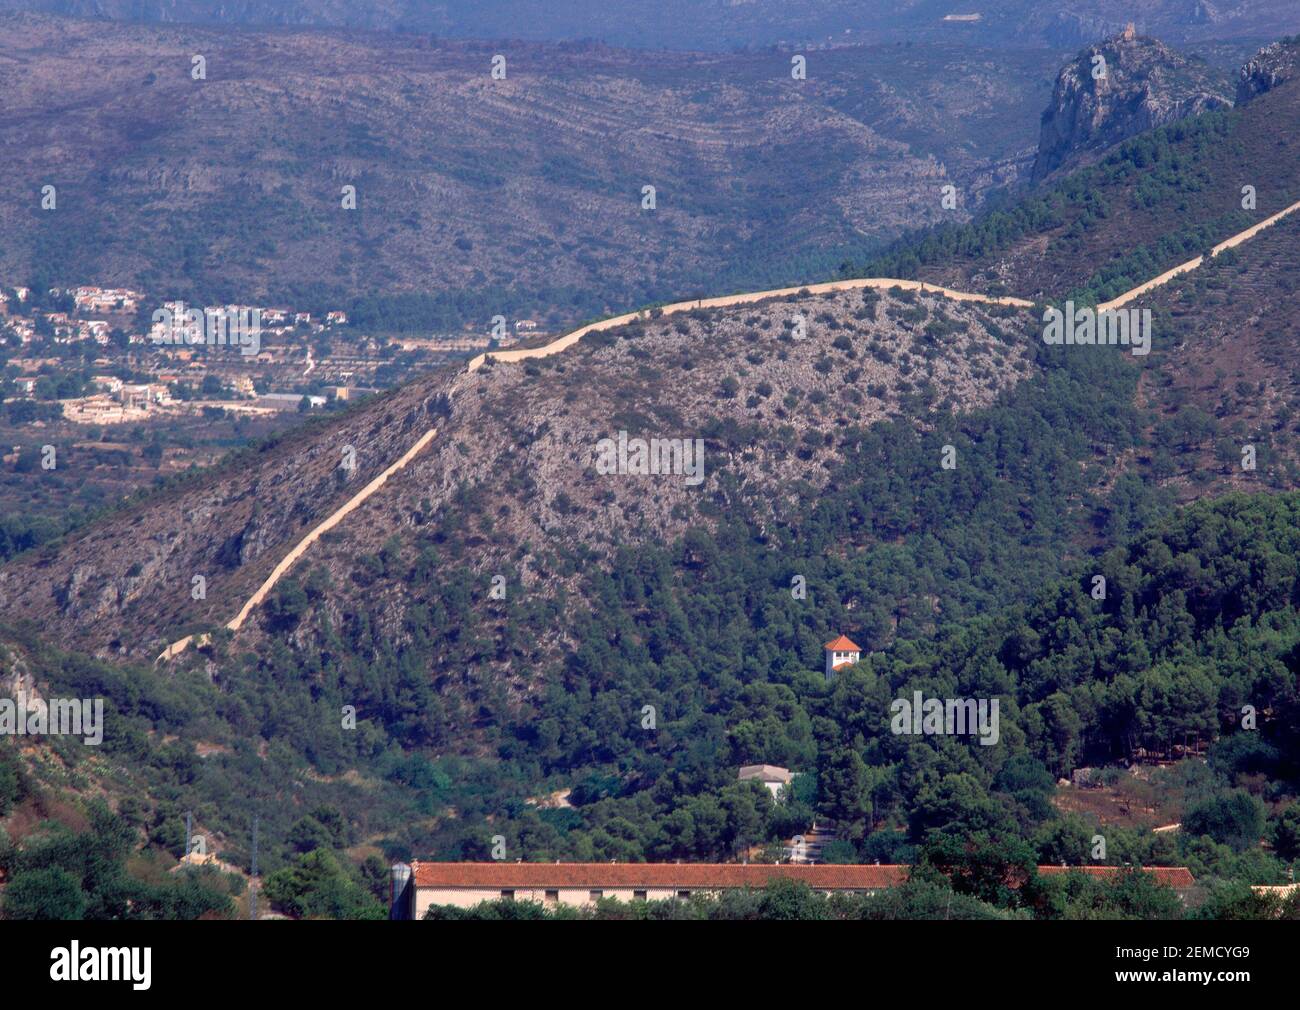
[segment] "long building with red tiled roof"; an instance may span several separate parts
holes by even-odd
[[[604,898],[661,900],[742,888],[761,888],[776,879],[800,880],[815,890],[827,893],[865,894],[900,885],[909,878],[910,865],[634,863],[417,862],[412,865],[408,900],[411,916],[421,918],[432,905],[470,906],[500,898],[579,906]],[[1145,869],[1163,883],[1180,890],[1193,886],[1194,880],[1186,867],[1155,867]],[[1048,877],[1078,869],[1092,877],[1107,877],[1123,871],[1120,867],[1098,866],[1079,867],[1041,866],[1038,871]]]
[[[1194,886],[1195,880],[1190,870],[1186,867],[1142,867],[1143,871],[1153,876],[1160,883],[1178,890],[1185,890]],[[1038,867],[1038,873],[1043,876],[1061,875],[1074,871],[1093,877],[1105,878],[1113,876],[1125,868],[1109,866],[1069,866],[1047,865]]]

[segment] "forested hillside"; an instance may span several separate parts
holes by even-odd
[[[29,655],[59,691],[106,694],[114,707],[104,758],[132,766],[135,783],[176,791],[171,802],[131,807],[129,817],[163,847],[177,846],[181,810],[193,808],[233,861],[246,851],[247,809],[262,809],[264,837],[281,840],[269,867],[284,866],[285,900],[323,909],[321,890],[354,889],[360,910],[366,877],[343,871],[334,851],[369,831],[386,855],[485,859],[492,835],[505,834],[511,850],[528,859],[717,859],[800,832],[815,814],[834,818],[843,836],[833,858],[984,866],[989,873],[956,885],[987,903],[1033,910],[1032,891],[1006,892],[991,867],[1087,861],[1099,830],[1106,840],[1107,863],[1186,864],[1209,889],[1210,909],[1251,907],[1232,884],[1279,882],[1300,851],[1300,806],[1296,805],[1300,576],[1296,563],[1300,496],[1235,496],[1178,514],[1035,594],[1034,601],[893,642],[828,684],[816,668],[817,625],[808,606],[794,602],[755,545],[697,534],[663,552],[647,549],[595,585],[605,606],[578,629],[586,643],[611,642],[608,652],[587,646],[566,663],[525,720],[486,705],[481,723],[492,748],[481,759],[400,757],[391,744],[420,734],[430,700],[394,683],[410,709],[365,719],[359,752],[344,732],[323,730],[350,691],[324,684],[315,703],[298,676],[233,682],[218,695],[188,674],[173,684],[140,670],[113,685],[108,668],[37,650]],[[1000,698],[1002,747],[892,734],[889,702],[916,689],[935,696]],[[1102,781],[1184,825],[1179,833],[1155,835],[1135,824],[1102,824],[1062,804],[1054,778],[1121,759],[1139,763]],[[766,791],[732,781],[736,764],[781,761],[800,772],[791,801],[774,807]],[[5,799],[30,805],[49,786],[20,769]],[[540,794],[564,784],[568,804],[540,809],[525,802],[525,782]],[[516,623],[521,634],[540,634],[555,614],[529,613]],[[109,775],[65,748],[69,776]],[[277,796],[295,780],[309,787],[287,808]],[[235,815],[222,798],[232,794],[261,797]],[[332,830],[329,795],[353,813]],[[641,728],[645,703],[661,712],[655,732]],[[1188,757],[1209,758],[1144,766],[1142,756]],[[1106,577],[1105,600],[1094,598],[1095,574]],[[1036,914],[1068,914],[1065,898]],[[269,752],[252,744],[254,733],[275,741]],[[341,765],[356,765],[363,774],[335,777]],[[817,577],[810,598],[829,592]],[[59,760],[39,772],[54,779]],[[750,586],[772,586],[761,600]]]

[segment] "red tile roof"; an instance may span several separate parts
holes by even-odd
[[[1159,883],[1178,889],[1185,889],[1194,886],[1195,880],[1189,869],[1185,867],[1160,867],[1143,867],[1144,872],[1152,874]],[[1052,866],[1038,866],[1038,873],[1043,876],[1051,876],[1064,874],[1074,870],[1093,877],[1109,877],[1115,875],[1125,868],[1109,866]]]
[[[905,882],[910,867],[902,865],[634,863],[518,863],[496,862],[462,863],[418,862],[411,864],[416,887],[518,889],[571,888],[700,888],[762,887],[777,877],[800,880],[815,888],[867,889],[894,886]]]
[[[832,641],[827,643],[824,647],[825,651],[844,652],[852,651],[855,652],[862,652],[861,648],[845,636],[841,635]]]
[[[411,865],[416,886],[435,888],[540,889],[552,888],[611,889],[666,888],[699,889],[742,887],[760,887],[777,878],[800,880],[817,889],[871,889],[896,886],[907,881],[911,867],[904,864],[870,865],[802,864],[601,863],[415,862]],[[1182,889],[1193,886],[1195,880],[1187,867],[1149,867],[1144,869],[1155,876],[1160,883]],[[1038,872],[1048,877],[1076,870],[1093,877],[1108,877],[1121,873],[1123,868],[1110,866],[1063,867],[1039,866]]]

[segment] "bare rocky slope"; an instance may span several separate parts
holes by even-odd
[[[308,553],[300,566],[328,570],[334,588],[328,603],[342,619],[354,599],[373,605],[375,591],[387,594],[395,626],[414,598],[401,581],[381,580],[382,589],[354,576],[356,558],[384,552],[410,553],[409,537],[461,524],[474,511],[471,566],[487,578],[508,559],[524,581],[552,594],[563,581],[548,579],[545,556],[557,546],[586,546],[597,563],[624,545],[666,541],[742,499],[778,523],[826,482],[840,436],[879,419],[968,411],[1029,374],[1030,314],[1022,309],[955,303],[930,294],[865,291],[773,300],[751,306],[652,319],[589,337],[577,348],[543,361],[437,374],[412,383],[332,424],[306,427],[263,451],[246,451],[222,469],[106,520],[53,547],[19,559],[0,572],[0,611],[36,620],[67,642],[94,653],[150,658],[185,632],[226,623],[293,544],[434,426],[439,432],[425,450]],[[597,442],[625,430],[630,438],[703,439],[703,481],[597,473]],[[256,641],[264,614],[256,614],[240,635]],[[191,589],[196,574],[205,578],[206,598],[195,601]],[[355,451],[356,469],[343,466],[349,448]]]
[[[1236,98],[1237,104],[1242,104],[1296,77],[1300,72],[1300,47],[1295,39],[1273,43],[1261,50],[1240,69]]]

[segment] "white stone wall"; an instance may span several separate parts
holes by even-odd
[[[482,902],[501,899],[501,888],[447,888],[421,887],[415,889],[415,902],[414,917],[420,920],[432,905],[451,905],[463,908],[472,907]],[[531,889],[515,888],[514,899],[522,901],[531,900],[550,905],[558,904],[578,907],[591,904],[590,888],[558,888],[558,899],[546,899],[546,889]],[[646,890],[645,900],[662,900],[677,897],[678,889],[660,887],[640,889],[632,888],[603,888],[602,897],[613,898],[626,902],[634,900],[636,890]]]
[[[414,919],[421,919],[432,905],[448,905],[464,908],[470,908],[483,902],[501,899],[501,888],[465,888],[413,887],[415,895],[414,904]],[[588,888],[560,888],[557,899],[547,899],[545,889],[515,888],[514,900],[539,902],[549,906],[560,905],[582,907],[593,903]],[[678,897],[678,891],[688,891],[691,895],[717,892],[698,888],[620,888],[604,888],[601,897],[633,902],[636,890],[646,890],[645,900],[656,901]],[[836,893],[874,893],[877,889],[833,889],[817,888],[818,893],[829,895]]]

